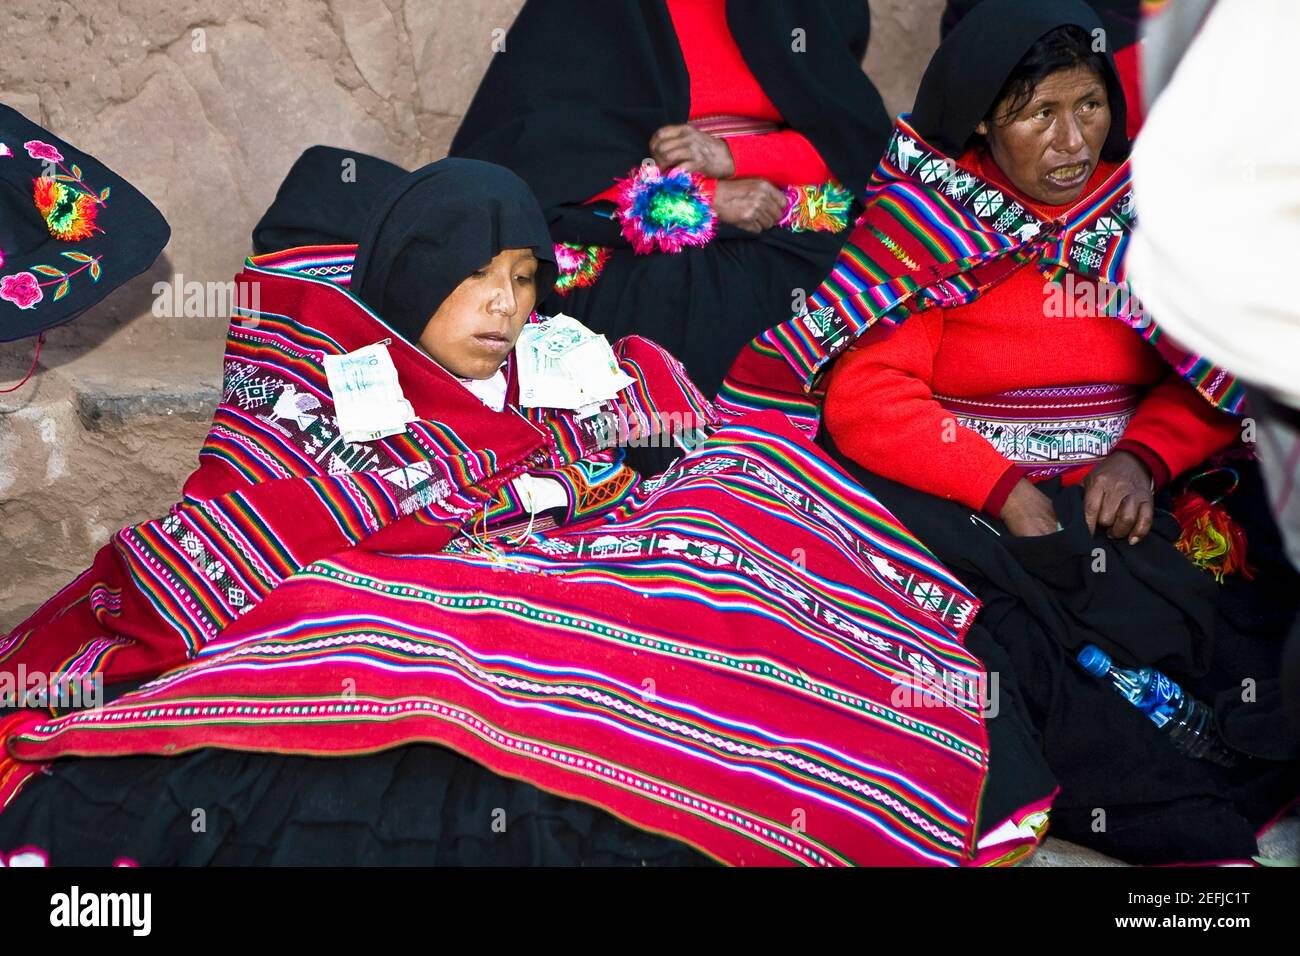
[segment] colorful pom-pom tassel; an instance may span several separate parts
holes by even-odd
[[[572,243],[557,243],[554,248],[559,274],[554,287],[556,292],[562,296],[567,294],[574,289],[589,287],[595,283],[609,258],[610,252],[608,248],[594,245],[583,245]]]
[[[779,225],[795,232],[815,231],[838,232],[848,227],[848,216],[853,200],[853,194],[837,182],[832,180],[822,184],[790,186],[785,189],[789,205]]]
[[[638,255],[656,252],[675,253],[688,246],[702,246],[711,241],[716,232],[716,218],[709,199],[703,192],[702,179],[698,174],[681,170],[662,172],[654,163],[647,163],[631,172],[621,183],[617,212],[623,234]]]
[[[1253,579],[1254,571],[1247,562],[1247,540],[1244,531],[1219,502],[1237,486],[1236,472],[1225,468],[1205,472],[1191,479],[1186,490],[1173,501],[1173,514],[1183,529],[1175,546],[1197,567],[1211,572],[1220,584],[1228,574],[1239,573],[1247,580]],[[1189,486],[1196,480],[1219,471],[1230,473],[1233,477],[1233,484],[1224,494],[1210,501]]]

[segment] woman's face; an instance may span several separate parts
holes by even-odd
[[[1104,79],[1088,66],[1078,65],[1048,75],[1037,84],[1028,103],[1014,115],[1006,116],[1007,101],[997,104],[994,123],[981,122],[975,130],[984,136],[994,161],[1017,189],[1031,199],[1050,205],[1062,205],[1078,199],[1097,165],[1112,122]]]
[[[537,301],[536,278],[538,263],[532,249],[504,249],[487,264],[460,283],[430,319],[419,339],[420,348],[451,373],[462,378],[485,379],[493,375],[511,352]]]

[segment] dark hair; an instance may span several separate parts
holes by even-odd
[[[1113,105],[1116,92],[1112,87],[1113,79],[1104,54],[1093,49],[1092,36],[1083,28],[1072,23],[1055,28],[1043,35],[1031,46],[1004,83],[985,116],[985,122],[994,123],[1000,104],[1011,100],[1002,115],[1008,117],[1014,116],[1029,102],[1039,82],[1055,72],[1081,65],[1089,68],[1101,78],[1106,85],[1108,95]]]

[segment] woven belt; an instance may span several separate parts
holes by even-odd
[[[700,131],[722,139],[747,135],[775,132],[780,128],[777,123],[746,116],[723,114],[717,114],[688,121],[688,125]]]
[[[969,398],[935,395],[936,400],[954,415],[957,423],[982,435],[1007,459],[1025,469],[1026,477],[1045,477],[1080,466],[1095,463],[1107,456],[1121,438],[1137,408],[1142,392],[1138,386],[1102,384],[1016,390],[989,396]]]

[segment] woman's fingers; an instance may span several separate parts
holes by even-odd
[[[697,131],[689,126],[670,126],[662,128],[654,134],[650,142],[652,157],[661,168],[671,168],[689,162],[697,167],[703,165],[703,152],[700,148]]]
[[[1089,481],[1085,483],[1084,504],[1084,516],[1090,534],[1095,534],[1098,524],[1098,518],[1103,500],[1103,487],[1094,482]]]
[[[1106,529],[1110,537],[1117,539],[1127,538],[1130,544],[1135,544],[1149,533],[1154,520],[1154,509],[1153,498],[1145,489],[1137,488],[1128,483],[1114,481],[1104,478],[1085,484],[1084,505],[1084,515],[1090,531],[1095,534],[1098,528]]]
[[[657,150],[670,141],[683,139],[693,132],[693,128],[688,125],[679,124],[662,127],[653,134],[649,144],[652,152]]]
[[[1154,500],[1149,497],[1142,501],[1139,507],[1139,516],[1135,526],[1132,530],[1129,540],[1129,544],[1136,544],[1150,532],[1154,519]]]
[[[693,151],[689,142],[681,140],[667,140],[657,145],[652,152],[652,157],[662,170],[672,168],[674,162],[691,158]]]
[[[760,181],[760,197],[762,212],[763,229],[771,228],[779,223],[780,219],[784,216],[786,205],[784,193],[771,184],[765,181]]]
[[[661,169],[669,169],[680,168],[695,172],[702,164],[689,144],[674,144],[664,148],[662,152],[656,155],[656,161]]]
[[[1112,529],[1122,507],[1128,496],[1123,488],[1112,483],[1106,483],[1104,487],[1103,498],[1098,517],[1098,525],[1107,529]]]
[[[719,179],[730,178],[735,172],[734,162],[729,149],[723,140],[702,132],[688,125],[662,126],[650,139],[651,156],[662,169],[678,168]]]
[[[1129,537],[1138,520],[1139,512],[1139,502],[1133,495],[1126,495],[1121,501],[1116,510],[1114,521],[1111,523],[1109,533],[1111,537],[1116,539]]]
[[[758,179],[720,180],[715,196],[715,210],[721,220],[751,232],[758,233],[777,225],[784,215],[786,206],[784,193],[764,180]]]

